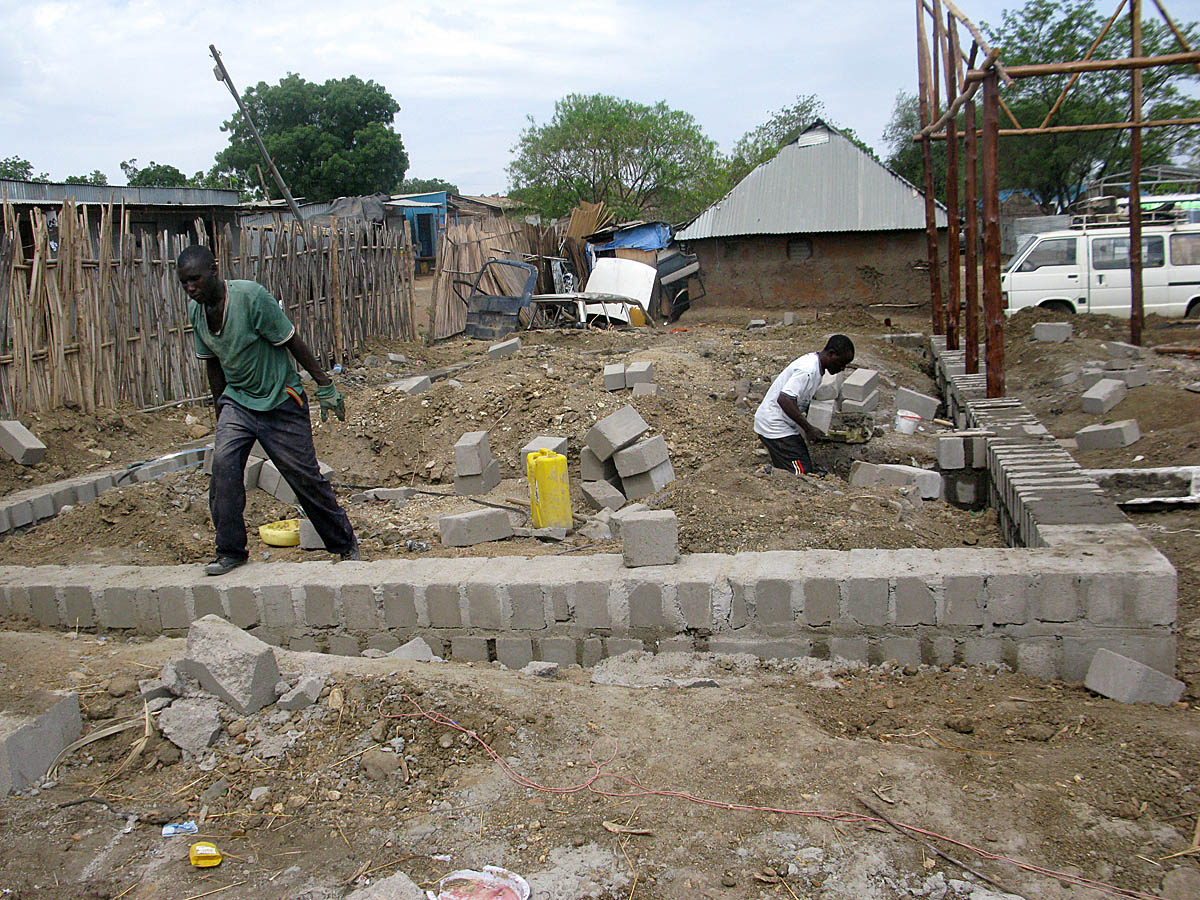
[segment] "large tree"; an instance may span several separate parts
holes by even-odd
[[[275,86],[262,82],[245,90],[242,100],[261,133],[263,141],[293,195],[312,200],[390,191],[403,177],[409,162],[400,137],[391,124],[400,107],[383,86],[351,76],[315,84],[291,73]],[[230,135],[230,145],[216,156],[220,172],[235,175],[241,183],[255,186],[254,191],[276,199],[282,195],[266,170],[245,118],[239,111],[221,127]],[[259,179],[260,164],[265,177]]]
[[[136,158],[120,162],[121,168],[126,177],[128,185],[132,187],[180,187],[199,186],[193,179],[189,179],[181,170],[171,164],[159,164],[153,161],[144,167],[139,167]]]
[[[924,191],[924,177],[921,145],[911,139],[921,129],[918,98],[916,94],[900,91],[896,98],[890,120],[883,133],[883,141],[888,149],[887,165],[898,174],[920,189]],[[936,141],[931,144],[935,196],[939,199],[945,198],[946,165],[945,142]]]
[[[774,112],[766,122],[747,132],[734,146],[728,165],[731,184],[737,183],[759,165],[774,157],[784,145],[792,141],[806,128],[824,114],[824,104],[815,94],[798,95],[793,103]]]
[[[664,101],[649,105],[608,95],[569,94],[557,102],[551,120],[539,126],[531,116],[514,149],[515,156],[508,168],[515,197],[549,218],[567,215],[580,201],[603,202],[621,219],[653,214],[671,222],[693,216],[724,191],[724,172],[715,142],[706,136],[691,114],[670,108]]]
[[[454,184],[440,179],[432,178],[425,179],[409,177],[403,180],[395,189],[395,193],[408,194],[416,194],[431,193],[443,191],[456,194],[460,193],[458,187]]]
[[[64,181],[65,184],[80,184],[87,185],[104,186],[108,184],[106,174],[100,170],[97,169],[86,175],[69,175]]]
[[[44,173],[36,176],[31,162],[16,156],[12,156],[0,159],[0,178],[28,181],[45,182],[49,180],[48,174]]]
[[[1130,170],[1130,134],[1129,130],[1002,137],[1000,149],[1002,187],[1024,189],[1046,207],[1064,208],[1076,199],[1084,185],[1096,178]],[[1092,0],[1027,0],[1021,8],[1005,10],[1000,26],[983,25],[992,43],[1001,49],[1003,63],[1013,65],[1082,59],[1107,20]],[[1128,121],[1131,109],[1131,78],[1129,72],[1100,72],[1081,75],[1050,123],[1056,125]],[[1184,90],[1200,83],[1195,69],[1185,66],[1151,68],[1144,71],[1144,119],[1163,119],[1200,116],[1200,99]],[[1039,125],[1070,78],[1066,75],[1019,79],[1013,87],[1001,89],[1003,98],[1024,127]],[[1197,127],[1149,128],[1143,131],[1143,165],[1163,164],[1190,156],[1195,151],[1200,131]],[[1143,18],[1143,54],[1149,56],[1178,52],[1182,49],[1161,18]],[[1128,57],[1131,45],[1128,15],[1122,15],[1093,55],[1097,58]],[[1193,47],[1199,42],[1196,23],[1178,23]]]

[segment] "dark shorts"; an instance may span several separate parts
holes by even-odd
[[[790,471],[796,474],[811,474],[814,470],[807,444],[801,435],[797,434],[781,438],[768,438],[758,434],[760,440],[768,451],[773,467]]]

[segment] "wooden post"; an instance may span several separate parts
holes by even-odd
[[[948,281],[947,305],[945,315],[947,350],[959,350],[960,270],[958,193],[958,138],[955,117],[949,117],[946,126],[947,169],[946,174],[946,200],[948,227],[947,277]],[[959,53],[956,23],[952,14],[948,14],[947,29],[949,41],[949,52],[944,53],[944,62],[947,98],[957,94],[957,80],[956,75]]]
[[[975,104],[973,100],[965,104],[966,156],[965,204],[966,210],[966,239],[965,258],[966,278],[965,303],[965,361],[967,374],[977,374],[979,370],[978,315],[979,286],[978,267],[978,253],[979,227],[977,201],[978,197],[978,136],[976,130]]]
[[[1144,319],[1143,290],[1142,224],[1140,202],[1140,180],[1142,164],[1142,129],[1135,125],[1130,134],[1131,164],[1129,195],[1130,237],[1129,244],[1131,291],[1130,342],[1135,345],[1141,345]],[[1141,0],[1130,0],[1130,20],[1132,40],[1131,57],[1136,58],[1141,56]],[[1142,116],[1142,70],[1134,69],[1132,73],[1132,99],[1131,120],[1135,123],[1140,123]]]
[[[931,325],[933,334],[938,335],[945,333],[940,274],[939,267],[931,138],[925,136],[922,140],[922,162],[923,166],[925,215],[931,298]],[[930,105],[930,71],[931,67],[928,42],[924,24],[922,0],[916,0],[917,11],[919,79],[919,109],[922,128],[928,126],[932,120]]]
[[[984,80],[983,123],[983,179],[984,263],[983,293],[986,345],[987,398],[996,398],[1005,396],[1004,352],[1003,347],[1003,312],[1001,304],[1000,275],[1000,242],[998,183],[999,145],[999,97],[998,76],[994,68]]]

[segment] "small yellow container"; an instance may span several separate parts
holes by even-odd
[[[572,524],[568,471],[566,457],[551,450],[539,449],[527,455],[527,476],[529,484],[533,528],[563,527],[569,530]]]
[[[222,862],[223,858],[217,847],[212,843],[202,840],[191,845],[189,852],[189,862],[196,867],[210,867],[218,865]]]
[[[298,546],[300,542],[299,527],[299,519],[287,519],[265,524],[259,527],[259,534],[263,542],[271,546],[282,547]]]

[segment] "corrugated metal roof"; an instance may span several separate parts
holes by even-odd
[[[119,205],[123,200],[127,205],[150,206],[176,206],[235,207],[239,205],[239,194],[235,190],[158,187],[139,187],[31,182],[14,180],[0,179],[0,193],[6,194],[9,201],[16,204],[59,204],[71,197],[78,203],[96,204],[112,202]]]
[[[869,156],[834,128],[819,120],[769,161],[752,170],[726,197],[712,205],[675,236],[678,241],[741,235],[924,229],[924,197],[917,188]],[[938,227],[946,227],[945,209],[939,204],[936,212]]]

